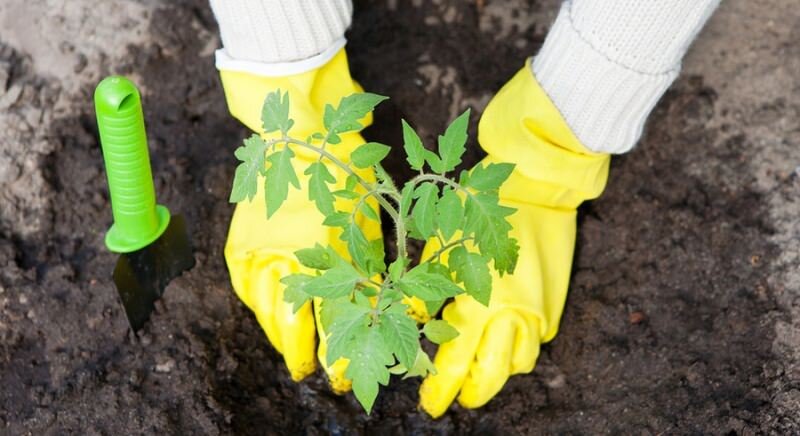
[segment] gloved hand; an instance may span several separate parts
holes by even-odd
[[[541,344],[550,340],[556,335],[567,292],[576,234],[576,208],[582,201],[599,196],[605,186],[609,164],[609,155],[590,152],[582,146],[533,76],[530,65],[526,65],[494,98],[485,110],[479,125],[479,143],[488,152],[487,162],[512,162],[517,167],[498,193],[502,204],[519,209],[508,219],[513,226],[512,235],[520,244],[519,258],[514,274],[501,277],[493,273],[492,298],[487,308],[466,295],[459,296],[443,310],[443,318],[461,333],[458,337],[440,347],[434,361],[438,373],[427,377],[420,389],[420,406],[434,418],[442,415],[457,395],[461,405],[470,408],[480,407],[496,395],[511,375],[530,372],[534,368]],[[426,257],[440,247],[434,242],[429,242],[422,257]]]
[[[294,252],[300,249],[313,247],[315,243],[330,245],[348,260],[346,245],[340,240],[341,229],[323,226],[323,216],[308,198],[307,189],[308,177],[302,172],[319,157],[315,153],[295,148],[296,156],[293,162],[303,190],[290,189],[288,197],[280,210],[267,220],[262,182],[254,201],[238,203],[233,216],[225,249],[225,255],[234,289],[241,300],[253,311],[271,343],[283,356],[292,378],[297,382],[312,373],[316,367],[315,349],[316,343],[315,312],[310,301],[295,314],[291,305],[283,301],[284,285],[279,282],[282,277],[299,272],[312,273],[297,262]],[[261,109],[266,95],[278,89],[289,93],[291,118],[296,122],[289,133],[294,137],[305,138],[315,132],[324,132],[322,121],[325,104],[337,105],[342,97],[362,91],[350,76],[346,54],[343,50],[324,66],[304,73],[283,77],[266,77],[235,71],[220,71],[230,113],[252,130],[262,134]],[[325,334],[320,332],[319,359],[328,374],[334,391],[343,392],[350,389],[350,382],[344,377],[347,361],[340,358],[332,367],[325,367]],[[343,162],[349,162],[350,152],[365,142],[359,133],[340,134],[341,143],[326,148]],[[360,226],[369,241],[381,238],[380,224],[357,213]],[[346,174],[330,163],[327,168],[338,179],[332,190],[344,189]],[[337,210],[353,210],[353,200],[337,198]],[[370,182],[376,180],[372,169],[359,171],[359,175]],[[361,124],[372,123],[370,114]]]

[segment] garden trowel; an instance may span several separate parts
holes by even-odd
[[[131,328],[136,332],[144,325],[154,308],[154,303],[162,294],[169,281],[195,265],[184,220],[179,216],[171,216],[167,208],[156,203],[140,94],[134,84],[126,78],[113,76],[105,79],[96,88],[94,99],[100,138],[106,169],[114,223],[105,235],[105,243],[109,250],[121,254],[112,275]]]

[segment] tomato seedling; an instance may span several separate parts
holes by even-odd
[[[277,212],[288,196],[290,187],[302,189],[295,167],[296,160],[306,165],[308,195],[324,218],[324,225],[339,228],[346,252],[341,254],[331,246],[316,245],[294,253],[307,272],[283,276],[285,302],[292,304],[295,311],[315,297],[321,304],[321,322],[328,339],[327,365],[341,358],[350,360],[345,375],[352,380],[355,396],[369,414],[381,385],[387,385],[391,374],[423,377],[436,370],[420,344],[420,333],[438,345],[456,337],[459,333],[443,320],[431,320],[420,329],[405,305],[412,297],[423,301],[429,313],[435,314],[447,299],[466,293],[484,305],[489,305],[492,283],[490,264],[500,275],[514,271],[518,252],[517,241],[509,236],[511,226],[506,218],[516,210],[499,204],[498,191],[515,166],[505,163],[480,164],[471,171],[461,171],[457,178],[449,176],[463,160],[470,111],[463,112],[438,139],[438,151],[427,150],[412,127],[402,120],[406,161],[418,174],[399,187],[381,165],[391,147],[373,141],[356,147],[346,160],[329,151],[342,142],[340,135],[362,130],[362,121],[385,97],[365,92],[344,97],[337,107],[326,105],[323,118],[324,130],[301,140],[290,135],[294,122],[290,117],[289,95],[278,90],[266,96],[261,115],[265,136],[253,135],[234,153],[241,162],[236,170],[230,202],[252,200],[263,182],[267,219]],[[376,204],[392,219],[396,236],[397,257],[387,265],[383,239],[368,240],[357,218],[380,220]],[[408,257],[408,238],[439,244],[434,254],[415,263]],[[346,178],[343,189],[331,190],[337,183],[336,173]],[[368,168],[374,169],[375,182],[361,175]],[[298,159],[296,151],[312,155],[313,159]]]

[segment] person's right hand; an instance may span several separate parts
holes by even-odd
[[[315,304],[308,302],[295,313],[291,304],[284,302],[284,286],[280,281],[282,277],[299,272],[312,273],[297,262],[294,252],[318,244],[331,246],[345,258],[350,259],[346,247],[340,239],[341,228],[322,226],[324,217],[308,198],[306,167],[317,160],[317,156],[295,149],[296,154],[293,163],[303,190],[290,188],[287,200],[273,216],[267,219],[263,185],[252,202],[245,201],[238,204],[233,216],[225,249],[225,254],[234,290],[247,307],[251,309],[275,349],[282,354],[293,381],[298,381],[313,373],[316,367],[317,356],[328,374],[334,391],[344,392],[350,389],[350,382],[344,376],[347,362],[341,358],[329,368],[325,364],[325,335],[315,327]],[[253,131],[262,134],[261,111],[266,94],[279,89],[290,94],[290,116],[295,123],[291,131],[292,137],[305,138],[315,132],[325,132],[322,122],[325,104],[337,106],[342,97],[362,91],[350,76],[346,54],[343,50],[324,66],[304,73],[283,77],[267,77],[235,71],[220,71],[230,113]],[[359,133],[340,134],[342,142],[327,149],[341,160],[348,162],[351,151],[365,142]],[[380,224],[358,213],[355,219],[369,241],[382,238]],[[341,169],[328,162],[328,169],[338,182],[331,190],[343,189],[346,176]],[[336,209],[345,211],[353,210],[355,201],[337,198]],[[373,170],[359,170],[360,176],[369,181],[375,181]],[[371,122],[371,115],[361,123]],[[317,335],[321,340],[316,351]]]

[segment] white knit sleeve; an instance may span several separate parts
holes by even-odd
[[[693,40],[721,0],[566,0],[540,51],[532,63],[535,76],[550,97],[578,138],[588,148],[596,152],[623,153],[631,149],[641,136],[645,121],[657,102],[679,73],[682,59]]]
[[[332,58],[345,44],[344,33],[352,21],[352,0],[210,0],[211,7],[219,25],[223,48],[217,52],[217,68],[242,71],[271,76],[280,76],[298,73],[319,67]]]

